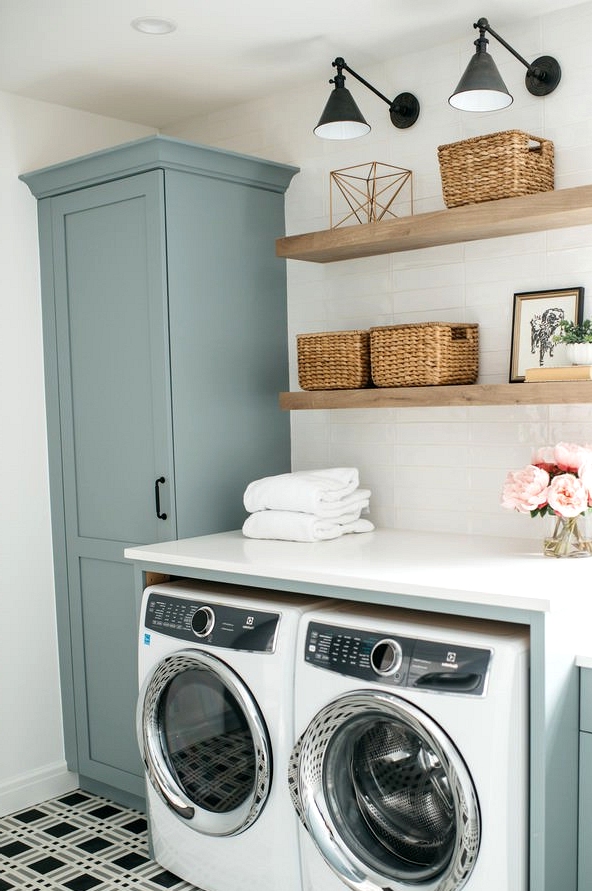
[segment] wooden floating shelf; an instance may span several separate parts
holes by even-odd
[[[592,223],[592,185],[578,187],[486,202],[396,219],[284,237],[276,240],[276,255],[284,258],[323,263],[424,248],[428,247],[588,224]]]
[[[491,385],[479,384],[469,385],[397,388],[371,388],[352,390],[301,391],[280,393],[280,408],[284,410],[303,410],[458,406],[588,403],[592,402],[592,381],[572,382],[496,384]]]

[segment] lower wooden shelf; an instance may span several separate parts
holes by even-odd
[[[279,394],[280,407],[284,410],[306,410],[448,406],[592,403],[592,381],[560,382],[499,384],[489,385],[483,384],[447,386],[396,388],[369,388],[354,390],[329,390],[285,392]]]

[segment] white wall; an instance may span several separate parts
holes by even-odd
[[[494,22],[504,38],[530,60],[543,53],[558,57],[564,73],[555,93],[544,99],[532,97],[524,86],[524,68],[492,38],[489,48],[515,100],[509,110],[486,115],[460,114],[446,103],[473,51],[471,22],[453,44],[397,58],[382,66],[366,66],[352,53],[345,59],[384,93],[393,96],[402,90],[414,92],[421,101],[421,119],[407,132],[391,126],[386,105],[349,76],[346,83],[373,129],[362,139],[334,143],[318,139],[311,133],[332,88],[326,83],[294,83],[292,91],[168,129],[168,134],[298,165],[301,169],[287,193],[287,230],[290,235],[329,227],[329,171],[374,160],[414,170],[415,213],[443,208],[436,146],[479,134],[515,128],[554,140],[557,189],[592,182],[592,121],[588,91],[592,62],[588,49],[592,30],[592,2],[530,21],[527,27],[513,32]],[[527,464],[533,447],[562,440],[592,442],[592,406],[496,407],[292,412],[294,469],[350,463],[359,466],[363,481],[372,487],[372,518],[381,526],[543,538],[543,521],[503,511],[499,505],[500,491],[507,470]],[[292,389],[296,389],[295,334],[427,320],[477,321],[481,327],[480,382],[507,382],[514,292],[582,285],[587,290],[587,315],[592,313],[592,227],[588,226],[323,265],[288,260]],[[345,51],[337,45],[327,57],[327,81],[332,74],[331,59]]]
[[[1,324],[0,379],[0,469],[2,476],[0,510],[0,766],[0,815],[70,788],[76,780],[65,772],[58,671],[49,503],[44,396],[36,202],[25,184],[18,180],[18,174],[151,133],[147,128],[0,93],[0,314]]]

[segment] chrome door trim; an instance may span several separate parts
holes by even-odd
[[[184,649],[166,657],[156,664],[144,681],[139,696],[136,714],[136,732],[148,780],[166,804],[191,824],[196,831],[213,836],[227,836],[239,834],[250,826],[258,817],[266,803],[271,783],[272,765],[271,746],[265,722],[250,691],[237,674],[224,662],[215,656],[197,649]],[[161,731],[158,720],[158,710],[161,694],[176,674],[195,668],[205,669],[215,675],[230,692],[241,706],[252,736],[255,750],[255,786],[249,799],[228,813],[212,813],[193,803],[174,778],[163,755],[161,741]]]
[[[452,741],[429,715],[408,701],[386,691],[358,690],[343,694],[326,705],[313,718],[293,749],[290,765],[289,786],[293,804],[300,819],[323,858],[340,879],[356,891],[458,891],[465,885],[476,863],[481,831],[479,806],[475,789],[467,767]],[[443,759],[455,781],[451,783],[457,829],[453,854],[445,870],[435,877],[411,881],[379,873],[353,853],[342,837],[329,808],[325,793],[325,757],[334,733],[349,722],[363,718],[364,714],[370,717],[404,719],[423,739],[428,739]]]

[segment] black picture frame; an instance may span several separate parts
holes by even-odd
[[[536,367],[554,367],[569,364],[565,355],[565,345],[553,343],[553,336],[559,332],[559,322],[564,319],[580,324],[583,319],[584,287],[577,287],[540,291],[519,292],[514,294],[509,382],[514,383],[524,382],[526,369]]]

